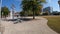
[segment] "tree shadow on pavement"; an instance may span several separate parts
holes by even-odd
[[[30,18],[17,18],[20,20],[25,21],[30,21],[34,19]],[[16,21],[18,19],[8,19],[5,21]]]

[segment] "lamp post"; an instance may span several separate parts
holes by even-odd
[[[60,0],[58,1],[58,4],[59,4],[59,9],[60,9]],[[60,10],[59,11],[60,11]]]

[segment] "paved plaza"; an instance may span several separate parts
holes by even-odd
[[[3,30],[4,30],[3,34],[57,34],[57,33],[48,27],[47,24],[48,20],[44,18],[40,17],[36,17],[36,20],[24,21],[22,21],[22,23],[13,24],[13,22],[11,21],[2,21],[2,23],[1,23],[4,28]]]

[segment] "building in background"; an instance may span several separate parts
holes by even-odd
[[[50,15],[52,10],[51,7],[47,7],[43,9],[43,13],[47,13],[45,14]]]

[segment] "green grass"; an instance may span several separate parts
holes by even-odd
[[[45,16],[43,17],[48,19],[48,23],[47,24],[50,28],[59,33],[60,33],[60,16]]]

